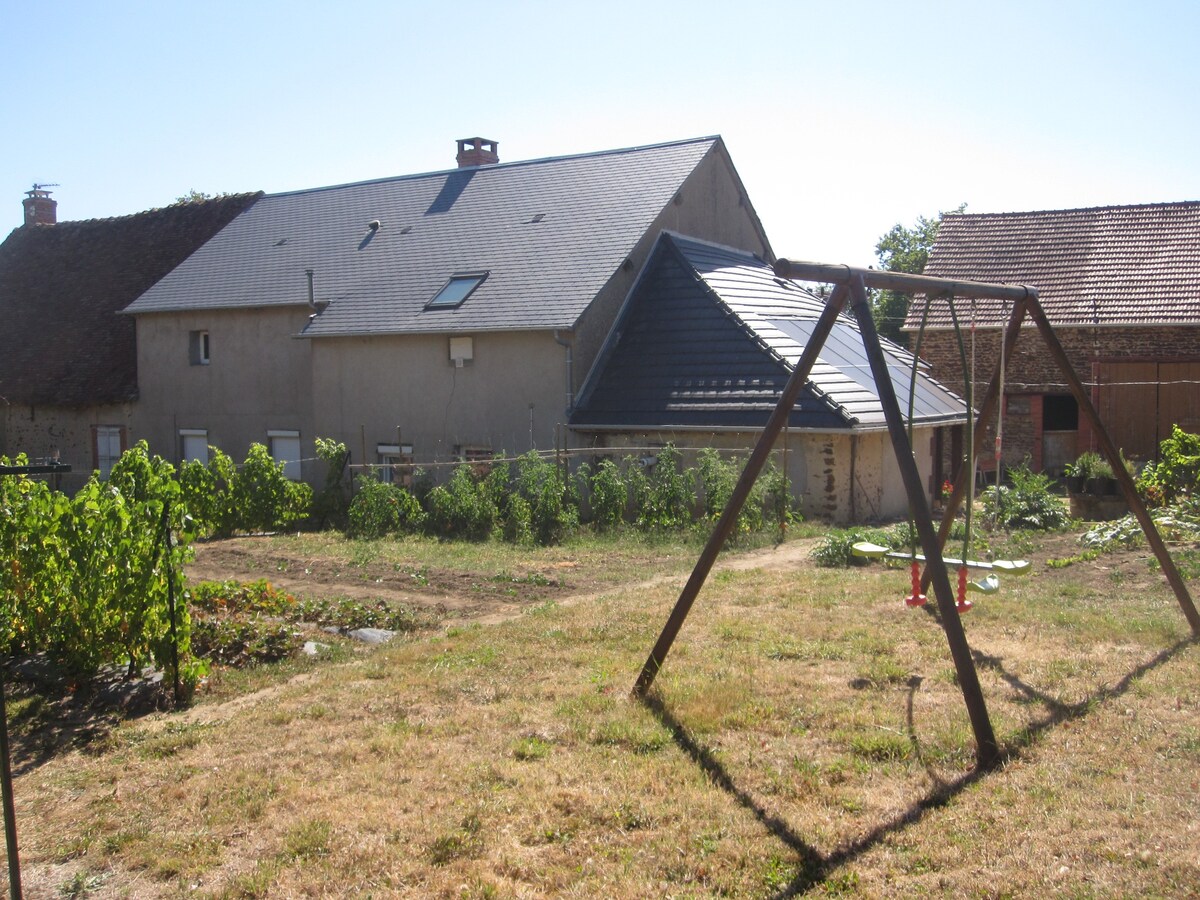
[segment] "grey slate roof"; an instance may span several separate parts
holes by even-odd
[[[1200,201],[992,214],[951,213],[944,216],[924,274],[943,277],[1025,284],[1035,288],[1050,321],[1056,325],[1194,325],[1200,321]],[[976,324],[998,325],[1007,320],[1006,311],[1000,301],[976,301]],[[945,301],[932,303],[928,327],[945,328],[951,324]],[[924,300],[910,305],[905,328],[918,328]],[[970,313],[968,303],[956,304],[961,320]]]
[[[332,302],[303,332],[310,337],[370,334],[571,328],[698,164],[721,143],[717,136],[599,153],[476,167],[266,196],[127,309],[132,313],[267,306],[307,302],[306,269],[314,269],[315,299]],[[451,274],[486,270],[488,277],[461,306],[451,309],[423,309]],[[373,233],[368,226],[375,219],[381,226]]]
[[[753,428],[764,426],[824,307],[824,302],[796,285],[776,278],[771,268],[752,255],[673,234],[663,234],[625,306],[582,392],[569,424],[578,429],[669,429],[673,427]],[[877,429],[887,427],[857,326],[847,315],[840,317],[825,345],[789,422],[792,427],[835,430]],[[965,403],[922,371],[918,375],[913,419],[922,425],[965,420]],[[883,342],[893,382],[906,412],[913,357],[901,348],[887,341]]]

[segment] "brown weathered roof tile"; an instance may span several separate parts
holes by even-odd
[[[190,255],[262,194],[243,194],[187,203],[117,218],[17,227],[0,246],[0,398],[12,404],[75,407],[124,402],[137,397],[135,323],[132,317],[117,314]]]
[[[1021,284],[1036,288],[1050,321],[1057,325],[1193,325],[1200,321],[1200,201],[996,214],[949,213],[944,217],[924,274],[951,278]],[[977,324],[999,325],[1006,313],[996,301],[977,301],[974,310]],[[951,319],[945,302],[932,304],[928,327],[948,327]],[[910,306],[905,328],[918,328],[925,301],[919,299]],[[960,322],[972,315],[969,302],[958,303]]]

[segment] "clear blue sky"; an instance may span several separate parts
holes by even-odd
[[[5,89],[0,100],[0,238],[21,223],[21,198],[34,182],[55,183],[60,220],[115,216],[164,205],[189,191],[282,191],[451,168],[457,138],[478,135],[498,141],[504,162],[720,133],[723,137],[778,255],[861,265],[874,263],[874,244],[891,226],[967,202],[969,211],[986,212],[1200,199],[1200,51],[1200,2],[837,2],[567,2],[303,2],[0,0],[0,61]]]

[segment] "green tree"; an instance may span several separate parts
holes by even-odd
[[[876,254],[881,268],[885,271],[922,274],[946,212],[940,210],[934,218],[919,216],[912,227],[897,223],[876,244]],[[875,291],[872,299],[874,323],[881,335],[906,346],[908,338],[901,331],[911,299],[911,295],[889,290]],[[961,213],[967,208],[964,202],[950,213]]]

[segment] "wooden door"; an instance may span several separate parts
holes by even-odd
[[[1158,440],[1163,440],[1171,434],[1172,426],[1177,423],[1185,432],[1200,433],[1200,362],[1159,363],[1159,395]]]
[[[1113,442],[1129,458],[1148,460],[1156,458],[1159,439],[1158,432],[1158,399],[1159,364],[1154,362],[1105,362],[1099,364],[1099,394],[1098,413]]]

